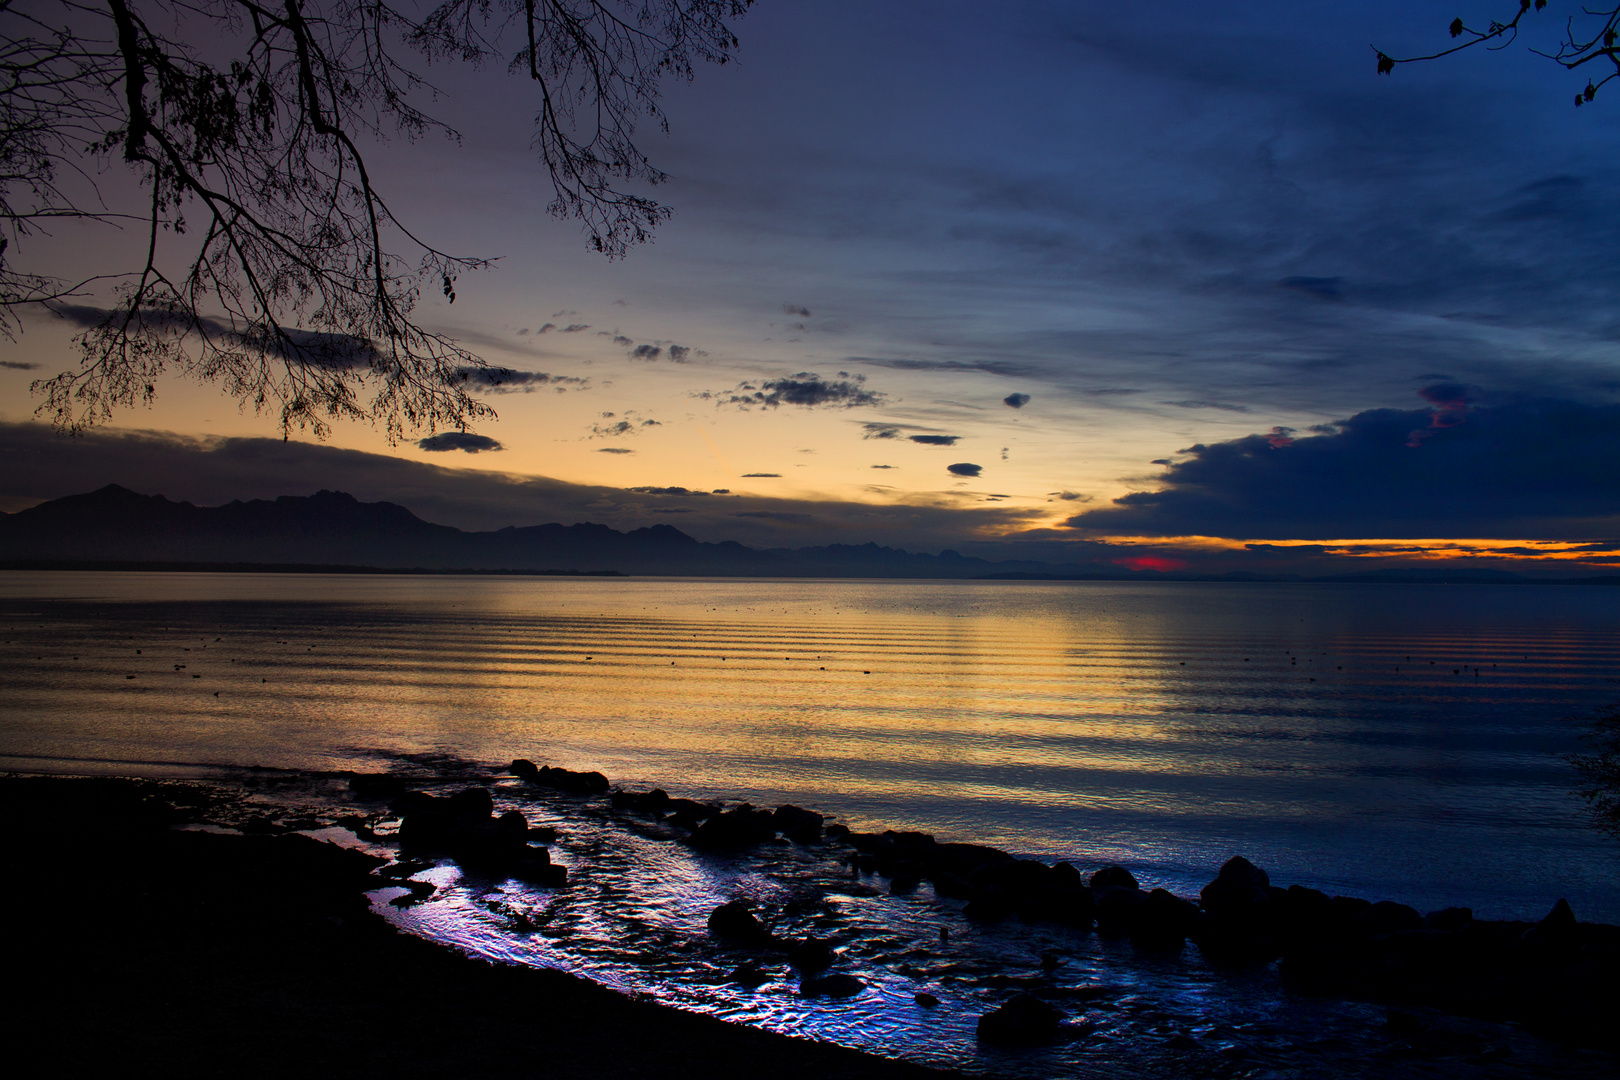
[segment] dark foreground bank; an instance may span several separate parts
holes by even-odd
[[[177,830],[213,797],[206,789],[148,781],[0,778],[0,816],[10,841],[0,907],[7,943],[7,984],[18,994],[6,1017],[8,1066],[15,1075],[70,1076],[393,1077],[542,1076],[756,1078],[923,1078],[955,1075],[756,1030],[632,999],[561,972],[489,964],[395,931],[371,912],[364,891],[377,886],[374,858],[296,835],[232,836]]]

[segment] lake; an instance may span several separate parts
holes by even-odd
[[[1620,922],[1620,847],[1586,825],[1567,756],[1580,748],[1577,716],[1620,699],[1620,591],[1600,587],[1183,583],[737,580],[10,572],[0,575],[0,764],[21,771],[216,776],[247,765],[312,770],[497,766],[514,758],[602,772],[626,787],[664,786],[672,795],[812,806],[857,829],[917,829],[1090,869],[1119,862],[1144,882],[1194,897],[1226,858],[1243,853],[1281,882],[1432,909],[1460,903],[1489,918],[1539,918],[1562,895],[1583,919]],[[742,880],[824,880],[828,866],[750,865],[717,872],[601,816],[583,818],[557,800],[535,809],[577,832],[573,856],[603,868],[598,896],[638,894],[636,910],[608,927],[602,906],[468,886],[442,871],[443,899],[395,917],[413,929],[493,956],[556,964],[722,1015],[963,1065],[949,1038],[912,1029],[732,997],[705,982],[712,957],[681,954],[671,938]],[[871,897],[851,891],[847,917],[896,933],[937,916],[935,908],[865,909]],[[570,928],[521,939],[488,914],[522,900]],[[1153,976],[1167,1000],[1207,999],[1206,974],[1189,967]],[[915,974],[902,962],[872,954],[901,1001]],[[1107,945],[1085,946],[1074,963],[1108,969]]]

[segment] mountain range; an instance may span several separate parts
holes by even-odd
[[[990,561],[947,550],[933,556],[874,544],[759,549],[732,542],[702,542],[666,524],[622,532],[600,524],[550,524],[474,532],[424,521],[405,507],[388,502],[366,503],[337,490],[205,507],[109,485],[92,492],[52,500],[0,518],[0,562],[12,568],[35,567],[484,572],[753,577],[830,577],[1164,580],[1302,580],[1249,574],[1208,575],[1131,570],[1103,563],[1053,564],[1029,561]],[[1505,571],[1415,568],[1313,578],[1328,581],[1524,582],[1534,580]]]

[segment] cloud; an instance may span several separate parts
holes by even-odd
[[[671,345],[668,349],[668,354],[670,359],[678,363],[683,363],[687,361],[692,350],[689,346],[675,345]]]
[[[626,488],[627,491],[643,494],[690,497],[705,497],[711,494],[711,491],[690,489],[680,486],[635,486]]]
[[[782,310],[786,314],[807,318],[812,317],[812,312],[806,306],[787,303],[783,303]]]
[[[812,372],[801,372],[785,378],[764,381],[758,384],[743,383],[731,390],[716,394],[705,392],[697,396],[705,400],[714,399],[721,405],[736,405],[743,408],[758,407],[775,408],[783,404],[810,407],[826,406],[848,408],[880,405],[886,395],[864,388],[865,376],[851,376],[841,371],[838,378],[827,380]]]
[[[979,477],[982,471],[982,466],[976,464],[966,463],[955,463],[947,466],[947,471],[955,475],[966,477]]]
[[[7,361],[0,361],[0,369],[5,369],[23,371],[30,371],[40,369],[41,365],[34,363]]]
[[[1062,491],[1048,493],[1050,497],[1065,501],[1078,501],[1084,503],[1093,501],[1093,496],[1071,491],[1064,490]]]
[[[520,392],[531,393],[538,387],[551,386],[560,392],[570,386],[583,388],[588,385],[588,378],[552,375],[548,373],[520,371],[498,367],[460,367],[451,374],[452,381],[462,383],[472,389],[488,393],[503,394]]]
[[[1008,377],[1022,377],[1037,373],[1039,369],[1034,365],[1018,362],[983,360],[935,360],[900,358],[877,358],[857,356],[846,357],[846,362],[863,364],[897,370],[914,371],[932,371],[981,372]]]
[[[1203,400],[1182,400],[1178,401],[1165,401],[1161,404],[1186,409],[1209,409],[1232,412],[1245,413],[1251,411],[1247,406]]]
[[[563,327],[560,332],[565,333],[575,333],[584,331],[590,329],[590,325],[575,323]]]
[[[1021,409],[1032,400],[1031,395],[1024,393],[1019,393],[1015,392],[1003,398],[1003,403],[1008,406],[1015,409]]]
[[[636,450],[624,447],[604,447],[598,449],[597,452],[619,455],[635,454]]]
[[[634,347],[629,354],[632,359],[649,361],[656,360],[662,355],[661,347],[648,344],[643,344]]]
[[[742,474],[742,478],[780,478],[782,474],[758,472],[754,473],[748,473]]]
[[[909,441],[923,445],[936,446],[953,446],[962,436],[958,436],[925,434],[908,436]]]
[[[876,464],[869,467],[878,470],[891,470],[896,468],[895,466],[884,464]]]
[[[1359,413],[1317,434],[1300,437],[1286,428],[1186,450],[1192,456],[1165,470],[1162,490],[1134,493],[1069,519],[1069,525],[1096,533],[1144,536],[1214,536],[1244,539],[1593,539],[1620,536],[1620,404],[1586,404],[1562,399],[1513,399],[1491,406],[1472,404],[1472,394],[1460,384],[1436,384],[1420,392],[1432,407],[1419,410],[1378,409]]]
[[[419,449],[432,452],[462,451],[471,454],[504,450],[502,444],[492,438],[467,432],[444,432],[420,439],[416,444]]]
[[[638,434],[642,429],[662,425],[659,421],[643,417],[632,411],[628,411],[621,417],[615,412],[604,412],[600,414],[602,421],[612,421],[605,423],[601,422],[593,423],[590,428],[590,437],[614,437]]]

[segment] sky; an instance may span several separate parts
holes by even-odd
[[[69,444],[33,423],[29,381],[68,362],[73,320],[39,316],[0,350],[0,453],[11,459],[0,510],[112,482],[204,503],[341,488],[468,529],[594,519],[622,528],[667,521],[700,538],[780,547],[846,541],[1170,568],[1257,569],[1445,558],[1559,574],[1620,566],[1620,91],[1574,109],[1578,78],[1529,51],[1554,46],[1563,16],[1556,1],[1514,47],[1376,74],[1373,46],[1397,56],[1434,50],[1453,16],[1482,24],[1511,3],[950,3],[764,0],[738,24],[740,60],[665,90],[669,135],[645,129],[643,149],[673,178],[657,192],[676,212],[653,242],[614,262],[588,251],[577,225],[546,217],[549,190],[529,148],[528,87],[495,71],[435,70],[445,95],[432,106],[464,139],[385,143],[367,151],[397,213],[442,248],[499,261],[458,282],[456,303],[425,295],[419,318],[520,377],[479,391],[500,415],[473,432],[391,445],[370,426],[343,424],[319,445],[205,387],[166,380],[153,407],[120,412],[107,429]],[[65,269],[117,249],[127,238],[67,228],[35,251]]]

